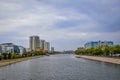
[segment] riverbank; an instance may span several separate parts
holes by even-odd
[[[83,58],[87,59],[100,61],[105,62],[113,63],[116,64],[120,64],[120,59],[112,58],[102,57],[96,56],[92,56],[80,55],[74,55],[78,58]]]
[[[15,63],[24,61],[37,58],[40,58],[42,56],[34,56],[32,57],[28,57],[15,59],[5,60],[0,61],[0,67],[1,67],[13,64]]]

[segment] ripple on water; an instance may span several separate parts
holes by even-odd
[[[54,55],[47,57],[43,57],[36,59],[34,59],[18,63],[10,65],[10,66],[0,68],[0,80],[120,80],[120,65],[113,64],[102,62],[89,60],[80,58],[76,58],[72,55],[68,54],[62,54],[58,55]]]

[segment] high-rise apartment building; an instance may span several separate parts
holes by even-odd
[[[44,50],[49,52],[50,50],[50,43],[49,42],[45,42],[44,46]]]
[[[50,50],[50,43],[45,41],[46,40],[40,40],[39,36],[31,36],[30,39],[30,50],[33,51],[31,50],[36,51],[44,51],[49,52]]]
[[[50,50],[50,44],[51,43],[47,42],[47,47],[48,53]]]
[[[38,49],[40,46],[40,41],[39,36],[31,36],[30,39],[30,48],[32,52],[32,50],[35,51],[37,47]]]
[[[111,41],[90,41],[92,42],[88,42],[85,44],[85,48],[93,48],[101,46],[113,46],[115,44]]]
[[[51,47],[51,52],[54,52],[54,47]]]
[[[43,51],[44,50],[45,40],[40,40],[40,47]]]

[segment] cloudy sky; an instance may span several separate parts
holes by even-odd
[[[115,42],[115,44],[120,44],[120,0],[0,0],[0,43],[11,42],[16,43],[14,44],[22,45],[25,47],[30,47],[28,46],[29,40],[29,36],[33,35],[37,35],[41,37],[40,38],[50,42],[52,47],[53,46],[54,46],[56,50],[64,50],[75,49],[80,46],[83,46],[86,42],[90,41],[103,40],[110,40]]]

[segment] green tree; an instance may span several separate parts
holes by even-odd
[[[3,57],[3,59],[8,59],[8,53],[2,53]]]
[[[17,57],[15,53],[12,53],[11,56],[12,59],[16,59]]]
[[[110,47],[109,46],[105,46],[104,48],[103,46],[103,54],[104,56],[108,56],[110,53]]]
[[[94,48],[93,54],[96,55],[103,55],[102,47],[96,47],[98,48]]]
[[[12,57],[12,53],[8,53],[8,59],[11,59]]]
[[[81,50],[76,50],[75,53],[77,55],[81,54]]]
[[[115,46],[115,52],[114,50],[115,54],[116,54],[120,53],[120,45],[116,45],[118,46]]]

